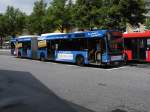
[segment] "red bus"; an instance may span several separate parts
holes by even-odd
[[[143,32],[139,32],[131,33],[123,34],[124,48],[125,60],[128,61],[134,60],[139,61],[141,61],[150,62],[150,30],[148,31]]]

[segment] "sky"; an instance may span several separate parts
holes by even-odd
[[[28,14],[30,14],[32,12],[33,6],[35,1],[38,1],[36,0],[0,0],[0,13],[4,13],[8,5],[11,6],[16,7],[14,8],[18,8],[22,11]],[[47,3],[48,3],[52,0],[43,0]]]

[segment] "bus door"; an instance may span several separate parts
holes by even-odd
[[[101,59],[102,56],[102,53],[104,49],[104,40],[102,39],[89,39],[88,42],[88,46],[89,56],[89,60],[91,63],[95,62],[93,63],[98,62],[102,63],[101,62],[102,57]]]
[[[132,39],[131,42],[132,47],[131,48],[133,55],[133,59],[140,60],[145,60],[146,58],[146,48],[147,50],[146,45],[146,39]]]
[[[48,56],[48,59],[53,60],[55,57],[55,53],[56,45],[55,40],[52,40],[48,41],[47,51],[48,53],[47,52]]]
[[[97,40],[96,41],[96,47],[95,56],[95,60],[96,62],[100,62],[101,64],[102,60],[102,54],[105,48],[104,41],[103,39],[99,39]]]
[[[133,59],[138,59],[139,57],[139,47],[138,49],[139,44],[138,39],[132,39],[128,42],[132,42],[129,44],[131,45],[130,48],[132,52],[132,55]]]
[[[34,48],[31,48],[31,45],[33,46],[34,44],[33,43],[31,44],[31,41],[24,41],[26,42],[22,42],[22,51],[23,55],[22,53],[23,57],[32,58],[34,57],[30,54],[33,54],[34,55],[35,54],[33,50],[32,49]],[[32,52],[33,53],[31,53],[31,52]]]
[[[146,55],[147,45],[147,40],[145,39],[138,39],[138,45],[139,43],[138,49],[139,55],[139,59],[145,60],[146,59]]]
[[[27,42],[22,42],[23,48],[22,46],[23,57],[26,57],[27,55],[27,49],[28,47]]]

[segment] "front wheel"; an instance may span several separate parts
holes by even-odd
[[[76,60],[76,64],[79,66],[83,66],[84,64],[84,57],[82,56],[77,56]]]
[[[45,61],[45,59],[46,61],[45,56],[40,56],[40,61]]]

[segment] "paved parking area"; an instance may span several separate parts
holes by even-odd
[[[53,92],[48,89],[35,78],[33,77],[31,73],[27,72],[23,72],[6,70],[0,70],[0,112],[43,112],[79,112],[81,111],[76,111],[70,104],[56,96]],[[84,108],[84,112],[90,112],[85,110]]]
[[[47,87],[60,97],[70,102],[77,104],[94,111],[99,112],[111,112],[112,110],[119,109],[127,110],[129,112],[150,112],[150,96],[149,98],[150,92],[150,64],[134,64],[126,66],[115,68],[106,69],[102,68],[92,67],[80,67],[75,65],[50,62],[41,62],[36,60],[20,59],[14,58],[16,57],[0,55],[0,69],[5,70],[15,70],[25,72],[29,72],[40,81]]]

